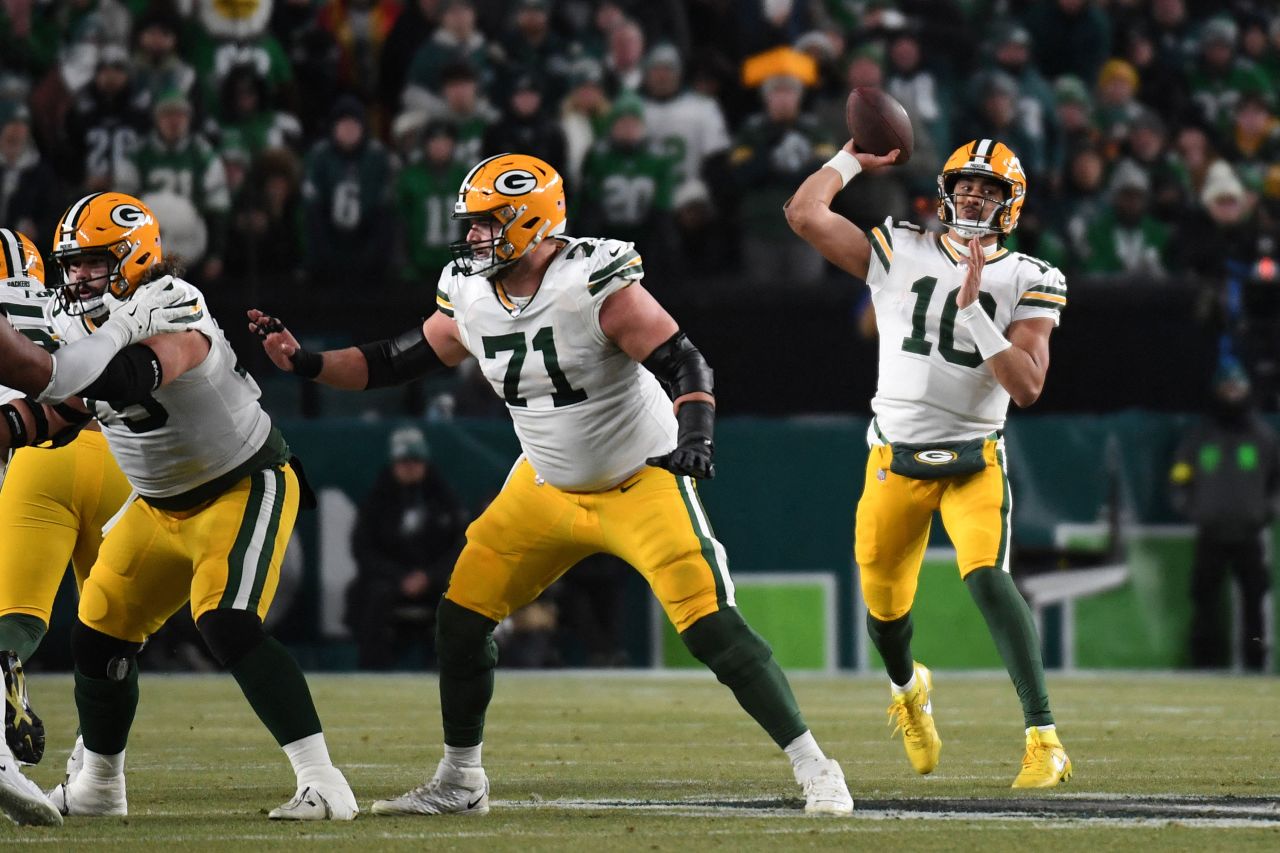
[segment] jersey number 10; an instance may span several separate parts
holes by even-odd
[[[903,339],[901,349],[907,352],[927,356],[931,353],[933,345],[926,337],[926,322],[938,279],[927,275],[913,283],[911,289],[916,295],[916,301],[912,316],[912,334]],[[983,358],[979,352],[959,349],[955,346],[954,331],[958,308],[955,297],[962,288],[958,287],[945,294],[939,328],[938,351],[947,362],[976,369],[983,364]],[[978,299],[985,312],[994,320],[997,306],[994,297],[986,292],[979,292]]]

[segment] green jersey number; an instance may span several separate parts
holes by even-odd
[[[517,332],[503,335],[482,337],[485,358],[495,358],[499,352],[512,352],[503,380],[503,396],[508,406],[527,407],[529,401],[518,394],[522,368],[528,352],[528,347],[524,333]],[[584,390],[572,387],[559,365],[552,327],[543,327],[536,332],[532,340],[532,348],[542,354],[545,368],[555,390],[552,394],[553,406],[557,408],[581,402],[587,399],[588,395]]]
[[[934,344],[926,338],[926,323],[937,282],[935,277],[925,276],[912,283],[911,291],[917,296],[912,316],[912,334],[902,340],[901,350],[920,355],[929,355]],[[958,287],[945,294],[939,326],[938,349],[943,358],[950,363],[973,368],[979,367],[983,362],[980,352],[958,349],[955,344],[955,323],[958,310],[956,296],[962,288]],[[994,320],[997,306],[994,297],[986,292],[979,292],[978,300],[984,311]]]

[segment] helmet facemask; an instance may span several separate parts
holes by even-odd
[[[1002,224],[1010,219],[1015,198],[1013,184],[989,172],[960,172],[938,177],[940,220],[966,239],[991,235],[1003,235],[1010,231]],[[957,196],[955,188],[963,177],[978,177],[998,182],[1003,188],[1003,199],[997,200],[978,195]],[[969,199],[977,199],[980,204],[979,216],[975,219],[961,217],[962,208],[970,203]]]
[[[527,206],[516,207],[506,205],[487,211],[466,211],[460,201],[459,211],[454,213],[452,218],[465,224],[469,233],[474,223],[489,224],[491,236],[488,240],[470,241],[464,233],[464,238],[449,245],[456,268],[465,275],[478,275],[489,279],[514,264],[538,245],[551,223],[544,220],[538,232],[527,244],[522,252],[518,252],[508,233],[510,229],[526,212]]]
[[[93,247],[84,249],[69,249],[54,252],[54,260],[61,275],[61,282],[55,285],[58,303],[68,315],[96,317],[106,313],[105,297],[116,290],[124,283],[121,273],[122,262],[111,249],[116,247]],[[96,258],[106,259],[106,273],[90,278],[73,280],[71,268],[74,263],[89,261]],[[93,293],[87,295],[81,292],[83,288],[93,289]]]

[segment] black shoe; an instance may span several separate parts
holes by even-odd
[[[22,664],[14,651],[0,651],[0,670],[3,674],[5,693],[5,739],[15,759],[24,764],[35,765],[41,761],[45,747],[45,729],[41,720],[34,712],[29,703]]]

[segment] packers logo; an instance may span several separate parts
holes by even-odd
[[[958,459],[958,454],[954,451],[943,449],[930,449],[919,451],[914,454],[914,459],[919,462],[930,465],[943,465],[954,461]]]
[[[134,204],[119,204],[110,211],[110,220],[121,227],[130,228],[138,226],[146,222],[148,216],[142,209]]]
[[[516,196],[527,194],[537,186],[537,179],[531,172],[521,169],[513,169],[502,173],[494,180],[494,186],[497,191],[505,195]]]

